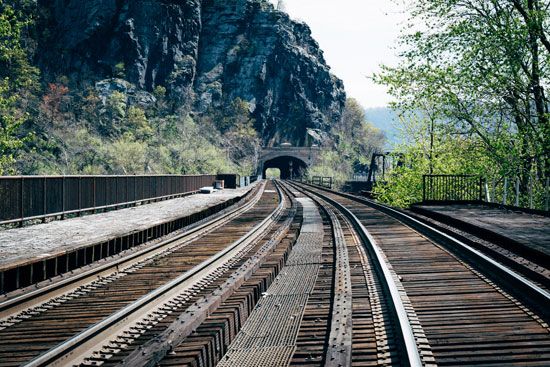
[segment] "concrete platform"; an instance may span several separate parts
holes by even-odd
[[[452,205],[414,205],[412,210],[419,213],[461,228],[469,232],[491,241],[495,241],[499,244],[512,246],[519,253],[523,252],[528,253],[532,256],[540,256],[547,259],[550,255],[550,217],[481,204],[454,204]]]
[[[82,263],[82,254],[86,257],[86,253],[81,254],[81,260],[78,262],[78,250],[85,249],[97,244],[106,243],[116,238],[127,237],[126,248],[145,241],[151,238],[146,231],[143,239],[128,237],[156,227],[170,224],[176,220],[189,217],[209,209],[244,196],[253,186],[243,188],[218,191],[211,194],[197,194],[186,197],[143,205],[135,207],[81,217],[35,225],[27,227],[0,231],[0,272],[57,257],[64,254],[77,253],[76,267]],[[172,226],[164,231],[158,231],[158,236],[178,226]],[[97,256],[92,255],[92,261],[96,260]],[[111,252],[107,245],[107,252]],[[85,264],[91,262],[84,260]],[[121,242],[120,247],[124,247]]]

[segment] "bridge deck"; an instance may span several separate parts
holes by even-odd
[[[468,226],[468,232],[475,231],[480,232],[484,237],[488,236],[500,241],[505,239],[545,255],[550,257],[550,217],[505,209],[496,207],[478,204],[456,204],[452,205],[416,205],[413,210],[432,216],[437,215],[449,220],[460,227]]]
[[[27,227],[0,231],[0,271],[55,257],[60,255],[142,231],[180,218],[186,217],[243,195],[250,190],[252,186],[244,188],[220,191],[207,195],[201,194],[124,209],[60,221],[56,221]]]

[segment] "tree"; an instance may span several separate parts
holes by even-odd
[[[108,162],[108,166],[110,171],[115,174],[122,174],[126,175],[131,174],[141,174],[146,172],[147,154],[147,145],[144,143],[136,140],[132,133],[129,132],[124,134],[118,139],[106,147],[106,151]]]
[[[59,116],[62,102],[70,90],[65,85],[53,83],[50,83],[47,90],[46,94],[42,97],[42,107],[49,116],[50,121],[51,125],[55,123]]]
[[[432,147],[438,143],[433,140],[454,137],[457,144],[468,138],[483,149],[490,162],[485,168],[480,168],[480,174],[492,173],[504,175],[518,175],[525,186],[532,175],[541,181],[550,176],[550,128],[548,111],[549,103],[545,89],[549,82],[550,52],[548,33],[550,26],[549,1],[537,0],[413,0],[411,11],[411,20],[406,29],[414,29],[405,33],[400,40],[402,50],[399,67],[385,67],[375,80],[388,86],[390,92],[398,101],[392,106],[401,111],[403,119],[423,117],[424,129],[432,139]],[[434,152],[431,148],[428,154],[435,161]]]
[[[15,156],[22,147],[25,139],[20,130],[20,126],[24,123],[27,117],[24,106],[29,91],[35,89],[38,71],[29,64],[26,50],[22,47],[22,34],[24,30],[30,23],[30,19],[25,19],[22,13],[0,0],[0,174],[13,171],[13,166],[15,162]]]
[[[260,140],[257,132],[254,127],[255,121],[251,116],[249,103],[240,98],[236,98],[220,109],[212,109],[207,113],[200,117],[200,122],[207,130],[212,129],[218,130],[222,138],[217,142],[225,149],[228,160],[238,163],[238,173],[247,175],[252,174],[259,158],[260,148]]]
[[[363,173],[373,154],[382,152],[386,140],[384,133],[367,122],[363,107],[354,98],[347,98],[341,120],[334,125],[330,134],[335,137],[335,147],[342,157],[346,158],[350,166],[346,173],[350,176],[353,173]]]
[[[491,165],[491,158],[486,155],[483,144],[478,141],[463,135],[455,136],[443,134],[436,139],[432,139],[430,123],[426,123],[425,116],[411,116],[401,121],[401,139],[404,143],[393,148],[398,155],[399,165],[395,166],[386,174],[385,182],[378,182],[374,189],[377,199],[394,206],[406,207],[413,203],[422,201],[423,188],[422,190],[423,176],[431,170],[439,174],[452,174],[459,172],[466,174],[478,174]]]
[[[325,152],[321,155],[320,163],[310,168],[308,172],[310,176],[314,175],[321,176],[332,176],[339,185],[349,178],[354,174],[365,174],[373,153],[381,152],[385,144],[386,140],[384,133],[367,122],[364,110],[360,104],[353,98],[348,98],[341,119],[333,125],[331,132],[333,139],[332,151]]]
[[[153,131],[146,116],[144,111],[138,107],[132,106],[128,110],[126,125],[124,129],[128,131],[133,133],[138,139],[145,140],[149,138],[153,135]]]

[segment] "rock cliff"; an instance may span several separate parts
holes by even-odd
[[[175,108],[184,107],[201,113],[229,102],[238,97],[248,102],[264,144],[272,145],[284,142],[300,145],[305,143],[308,131],[316,132],[310,136],[321,136],[330,130],[331,123],[339,118],[345,102],[343,83],[331,74],[320,49],[306,24],[293,21],[285,14],[276,10],[267,1],[258,0],[38,0],[41,11],[47,21],[47,34],[41,38],[39,49],[39,62],[46,75],[67,75],[70,79],[94,82],[114,76],[121,77],[145,91],[152,91],[158,84],[167,88],[169,98]]]

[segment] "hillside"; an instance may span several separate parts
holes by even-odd
[[[365,123],[365,112],[355,101],[347,99],[342,81],[333,75],[307,24],[293,20],[264,0],[145,1],[115,0],[65,1],[25,0],[14,5],[0,3],[6,36],[0,40],[0,79],[5,81],[6,89],[0,89],[0,117],[6,121],[7,140],[0,137],[0,148],[5,159],[0,161],[0,174],[182,174],[232,172],[248,175],[255,173],[262,148],[287,143],[296,146],[318,145],[326,148],[319,169],[330,169],[326,175],[343,174],[349,176],[364,169],[373,151],[380,151],[385,141],[380,131]]]
[[[345,99],[343,83],[331,74],[317,43],[312,37],[308,25],[291,20],[286,14],[275,10],[269,2],[244,0],[138,1],[71,0],[62,2],[40,0],[38,11],[42,16],[37,34],[42,35],[39,39],[37,59],[46,81],[54,80],[62,75],[79,88],[92,87],[105,98],[114,90],[127,89],[109,78],[117,77],[133,84],[138,94],[137,101],[143,104],[154,103],[154,97],[140,92],[153,93],[156,87],[165,88],[167,101],[173,110],[186,110],[201,114],[226,106],[238,98],[247,103],[264,146],[287,142],[298,145],[305,142],[308,128],[328,132],[332,123],[340,118]]]

